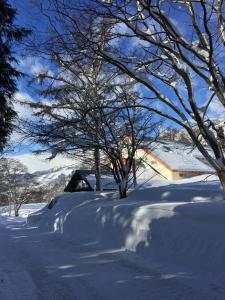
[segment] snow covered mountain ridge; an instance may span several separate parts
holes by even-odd
[[[37,155],[30,153],[25,153],[27,154],[22,154],[10,156],[8,157],[17,160],[25,166],[30,174],[31,174],[38,184],[37,189],[38,194],[40,199],[36,199],[40,202],[45,201],[49,201],[58,194],[63,191],[67,183],[70,179],[73,173],[76,169],[80,167],[81,163],[78,159],[69,158],[59,155],[55,158],[51,160],[48,159],[50,155],[48,153]]]

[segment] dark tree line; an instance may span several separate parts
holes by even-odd
[[[17,61],[13,50],[13,46],[15,42],[21,42],[23,38],[27,36],[31,32],[24,28],[15,25],[14,22],[15,22],[16,10],[11,7],[6,0],[1,0],[0,3],[0,151],[2,151],[13,128],[13,121],[16,116],[16,112],[13,108],[12,103],[13,96],[17,89],[16,87],[17,83],[16,80],[23,74],[14,67]]]

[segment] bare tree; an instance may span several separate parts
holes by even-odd
[[[216,101],[225,107],[225,79],[224,74],[225,70],[223,61],[225,42],[224,24],[225,4],[224,0],[203,0],[189,1],[175,0],[171,1],[165,0],[106,0],[92,0],[83,4],[74,0],[54,0],[49,3],[50,15],[42,4],[42,10],[49,20],[49,24],[56,35],[50,42],[61,40],[70,50],[74,48],[74,34],[78,34],[87,40],[81,52],[82,53],[92,50],[97,55],[116,67],[124,74],[128,75],[132,80],[145,88],[145,100],[132,107],[141,107],[151,112],[155,112],[185,129],[198,149],[216,171],[225,191],[225,160],[222,148],[224,141],[224,133],[223,128],[216,126],[214,119],[210,117],[209,109]],[[87,34],[88,29],[91,34]]]
[[[100,35],[103,30],[107,31],[108,37],[106,45],[103,49],[96,38],[92,39],[86,36],[90,48],[100,56],[137,82],[142,84],[147,89],[145,102],[138,106],[157,113],[166,118],[176,123],[185,129],[198,149],[216,171],[225,191],[225,160],[222,148],[224,135],[219,128],[215,126],[215,120],[209,116],[209,108],[216,101],[221,102],[221,107],[225,105],[225,70],[223,62],[225,42],[224,24],[225,2],[220,0],[216,1],[205,0],[193,1],[172,1],[146,0],[114,1],[92,0],[90,7],[84,7],[82,13],[90,16],[90,20],[95,20],[92,24],[92,30]],[[82,34],[84,29],[78,24],[76,16],[69,9],[76,6],[74,1],[56,1],[55,13],[64,17],[65,22],[71,25]],[[203,88],[205,92],[200,92],[199,85]],[[197,126],[199,134],[192,128]]]
[[[64,98],[63,103],[57,100],[47,104],[41,103],[31,104],[40,119],[38,124],[36,122],[26,124],[30,136],[32,136],[37,143],[44,145],[46,150],[52,152],[53,156],[62,153],[77,154],[83,151],[90,155],[90,150],[97,151],[97,159],[99,159],[99,151],[107,158],[120,192],[120,197],[124,198],[127,194],[129,175],[132,169],[136,151],[143,141],[146,135],[151,136],[153,140],[157,135],[160,121],[154,119],[152,114],[146,114],[142,108],[127,107],[127,109],[118,109],[111,104],[109,109],[108,104],[105,106],[85,97],[83,100],[79,97],[79,105],[74,105],[70,94],[68,101]],[[135,104],[137,101],[135,92],[129,92],[121,90],[118,94],[119,103],[123,103],[123,108],[129,103]],[[62,115],[62,108],[65,113],[65,104],[66,106],[66,113]],[[93,104],[94,109],[91,108]]]
[[[28,202],[32,198],[32,194],[35,190],[36,182],[31,174],[28,173],[27,168],[23,164],[16,160],[11,158],[0,158],[0,163],[1,185],[0,183],[1,199],[6,200],[9,206],[9,214],[11,215],[13,209],[15,216],[19,216],[19,212],[21,205]]]
[[[37,103],[29,103],[36,111],[39,121],[48,114],[50,119],[54,119],[54,130],[50,120],[47,130],[47,122],[44,121],[45,129],[39,123],[36,127],[40,134],[41,130],[53,131],[51,136],[57,137],[57,144],[51,144],[50,150],[52,153],[52,158],[59,153],[67,153],[71,154],[71,151],[78,156],[82,155],[86,160],[90,161],[90,149],[93,154],[94,166],[96,178],[96,190],[101,190],[102,186],[101,181],[101,169],[100,150],[96,139],[100,120],[99,113],[92,112],[92,107],[97,110],[104,104],[112,102],[112,98],[115,98],[115,90],[121,85],[115,82],[118,75],[111,67],[97,57],[97,55],[84,50],[84,44],[87,41],[80,35],[76,31],[72,37],[65,36],[65,40],[61,38],[55,26],[52,23],[52,30],[48,41],[46,41],[45,46],[43,50],[51,60],[54,66],[54,73],[48,71],[37,74],[36,80],[42,84],[41,95],[45,97],[50,97],[52,101],[51,105],[46,105],[41,102]],[[29,133],[36,136],[34,123],[29,125]],[[48,144],[44,140],[47,135],[45,131],[44,135],[39,137],[38,142]],[[62,128],[67,125],[70,126],[70,131],[65,132]],[[73,40],[73,47],[69,47],[69,40]],[[61,136],[62,145],[59,140],[59,135]],[[88,29],[87,34],[92,34]],[[68,115],[69,124],[66,120]],[[88,109],[89,113],[84,112]],[[79,118],[82,119],[79,123]],[[73,133],[76,129],[76,134]]]
[[[36,142],[45,146],[45,150],[51,152],[53,157],[59,153],[79,154],[85,152],[90,156],[90,149],[94,154],[97,188],[101,190],[100,173],[100,153],[109,160],[109,164],[119,189],[121,199],[126,197],[130,171],[135,169],[134,158],[136,151],[146,134],[154,139],[158,131],[159,120],[154,120],[153,114],[146,114],[138,105],[141,94],[134,89],[134,84],[126,76],[119,74],[115,68],[100,58],[92,49],[88,49],[87,40],[79,32],[74,30],[69,34],[61,34],[55,25],[51,22],[51,39],[47,41],[44,48],[54,65],[54,73],[47,72],[38,74],[37,78],[43,85],[41,95],[47,97],[50,101],[31,103],[26,103],[34,109],[36,118],[33,122],[25,124],[29,135],[33,137]],[[86,29],[86,35],[90,38],[96,38],[103,49],[106,42],[105,30],[97,37],[89,24]],[[59,21],[62,26],[68,29],[63,19]]]

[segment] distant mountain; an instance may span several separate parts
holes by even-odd
[[[183,142],[189,144],[193,144],[193,142],[190,136],[184,128],[179,129],[177,128],[167,127],[169,128],[164,129],[161,134],[161,139],[172,141],[176,141]],[[224,141],[223,145],[225,149],[225,117],[223,118],[219,117],[221,118],[215,119],[211,119],[216,129],[215,131],[212,127],[213,126],[209,126],[211,130],[212,130],[215,134],[217,130],[217,136],[218,134],[223,141],[224,139]],[[193,123],[193,129],[198,136],[199,134],[199,130],[196,124],[197,123]],[[207,124],[210,124],[208,123],[210,122],[206,121]],[[203,139],[202,142],[204,143]]]
[[[81,167],[82,163],[81,159],[75,158],[74,159],[59,155],[55,159],[49,160],[50,154],[45,154],[35,155],[31,153],[24,154],[20,154],[11,156],[9,157],[20,161],[24,165],[27,167],[29,173],[33,175],[34,179],[40,184],[37,187],[38,192],[34,194],[35,199],[30,200],[36,202],[49,201],[59,193],[63,192],[64,188],[74,172]]]
[[[52,155],[49,153],[44,153],[36,155],[31,153],[24,153],[26,154],[21,154],[11,155],[10,157],[18,160],[25,165],[28,169],[29,173],[34,173],[40,171],[40,172],[59,168],[71,167],[75,167],[81,164],[81,160],[77,158],[69,158],[62,155],[57,155],[54,159],[50,159],[48,158]]]

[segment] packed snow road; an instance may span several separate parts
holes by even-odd
[[[74,299],[83,300],[116,300],[148,299],[159,300],[176,300],[225,299],[225,294],[218,291],[213,294],[208,293],[207,289],[194,287],[190,283],[188,278],[185,279],[185,274],[169,274],[160,272],[155,268],[149,269],[143,264],[134,259],[133,254],[129,252],[101,251],[95,250],[95,245],[87,244],[77,244],[61,240],[57,235],[49,233],[43,232],[36,228],[27,226],[23,218],[14,218],[0,217],[0,300],[70,300]]]

